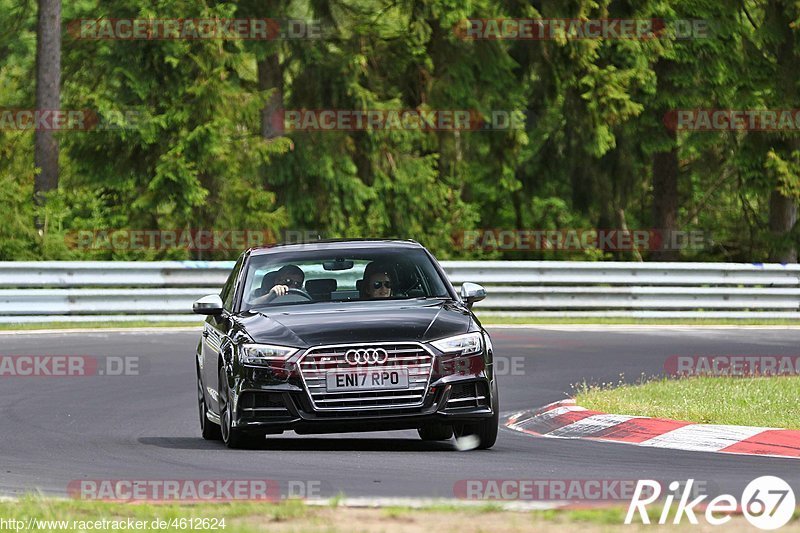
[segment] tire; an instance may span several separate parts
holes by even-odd
[[[424,441],[446,441],[453,437],[453,426],[442,424],[432,424],[430,425],[423,426],[417,429],[420,438]]]
[[[205,398],[202,381],[199,374],[197,379],[198,389],[198,403],[200,422],[201,434],[203,439],[208,440],[218,441],[222,439],[220,426],[210,421],[207,416],[208,410]]]
[[[454,433],[457,438],[472,435],[476,436],[478,439],[477,449],[489,449],[496,443],[499,427],[499,399],[496,384],[492,386],[493,392],[492,408],[494,413],[492,417],[475,423],[454,425]]]
[[[232,408],[229,401],[230,395],[225,368],[220,365],[219,374],[219,387],[220,421],[221,439],[228,448],[234,449],[238,449],[250,447],[253,443],[252,437],[246,432],[238,428],[231,427],[232,415]]]

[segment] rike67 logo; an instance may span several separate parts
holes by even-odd
[[[752,525],[763,530],[775,530],[787,524],[795,510],[795,495],[790,485],[781,478],[773,476],[762,476],[750,482],[743,491],[740,503],[732,494],[720,494],[705,504],[704,518],[709,525],[723,525],[731,520],[731,515],[740,508],[747,521]],[[690,501],[693,479],[688,479],[681,494],[667,494],[657,524],[663,525],[668,523],[676,495],[679,499],[672,521],[675,525],[681,524],[684,517],[693,525],[698,525],[698,520],[694,508],[704,502],[708,495],[702,495]],[[661,496],[661,484],[651,480],[639,480],[625,518],[625,524],[631,524],[637,511],[643,524],[651,524],[647,506],[657,501]],[[682,485],[677,481],[673,481],[668,488],[674,493]]]

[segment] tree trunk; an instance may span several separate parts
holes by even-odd
[[[37,56],[36,109],[41,110],[60,110],[61,45],[61,0],[39,0],[37,31]],[[58,143],[53,131],[36,129],[34,154],[35,166],[41,170],[36,174],[34,184],[34,199],[38,206],[44,202],[43,194],[58,188],[59,172],[58,164],[59,152]],[[37,220],[37,227],[42,228],[41,223]]]
[[[765,20],[771,23],[780,33],[781,40],[777,44],[775,53],[777,72],[774,83],[778,101],[772,105],[776,108],[795,108],[797,102],[796,87],[796,78],[798,59],[795,49],[794,19],[789,16],[789,4],[781,0],[771,0],[767,3]],[[798,258],[796,245],[792,231],[797,221],[797,199],[785,196],[776,188],[771,191],[769,203],[769,228],[775,243],[771,248],[769,261],[785,263],[796,263]],[[792,138],[782,142],[779,136],[775,136],[774,146],[786,160],[791,160],[794,156],[794,152],[800,149],[800,140]]]
[[[678,177],[679,167],[677,146],[668,152],[658,152],[653,155],[653,213],[654,229],[662,231],[662,242],[666,245],[672,241],[671,234],[677,230],[678,188]],[[652,252],[651,258],[656,261],[676,261],[679,257],[679,250],[663,249]]]
[[[271,139],[282,135],[281,126],[283,118],[279,114],[283,106],[283,95],[284,89],[282,72],[279,55],[277,50],[257,62],[259,90],[263,91],[274,90],[261,113],[261,136],[266,139]],[[276,117],[280,117],[279,121]]]
[[[664,149],[654,153],[652,157],[653,209],[653,229],[662,232],[662,242],[665,246],[672,241],[671,234],[677,230],[678,207],[679,199],[678,194],[679,156],[677,142],[677,130],[669,129],[665,132],[667,144]],[[669,78],[674,65],[671,61],[661,59],[655,66],[657,80],[658,91],[668,95],[674,94],[675,89]],[[656,261],[675,261],[679,259],[679,250],[663,249],[653,251],[649,258]],[[659,105],[656,110],[657,124],[662,124],[662,120],[665,113],[670,110]]]
[[[797,205],[794,199],[783,195],[778,190],[773,190],[770,195],[769,208],[769,229],[775,239],[776,245],[772,250],[769,259],[771,262],[790,263],[797,263],[797,252],[796,247],[793,242],[789,241],[789,234],[797,221]]]

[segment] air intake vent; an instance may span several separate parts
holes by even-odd
[[[486,384],[482,382],[470,382],[472,383],[456,384],[451,386],[450,396],[447,403],[447,408],[460,408],[469,407],[471,408],[485,406],[489,406],[488,390]]]

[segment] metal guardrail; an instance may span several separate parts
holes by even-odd
[[[696,318],[800,318],[800,265],[706,263],[500,262],[442,262],[454,286],[469,281],[485,284],[489,297],[475,307],[480,315],[563,317]],[[192,302],[203,295],[218,292],[234,263],[227,262],[0,262],[0,322],[161,321],[201,322],[203,318],[190,313]]]
[[[161,262],[0,262],[0,288],[72,288],[95,287],[220,287],[227,278],[229,271],[234,267],[234,262],[178,261],[163,261]]]

